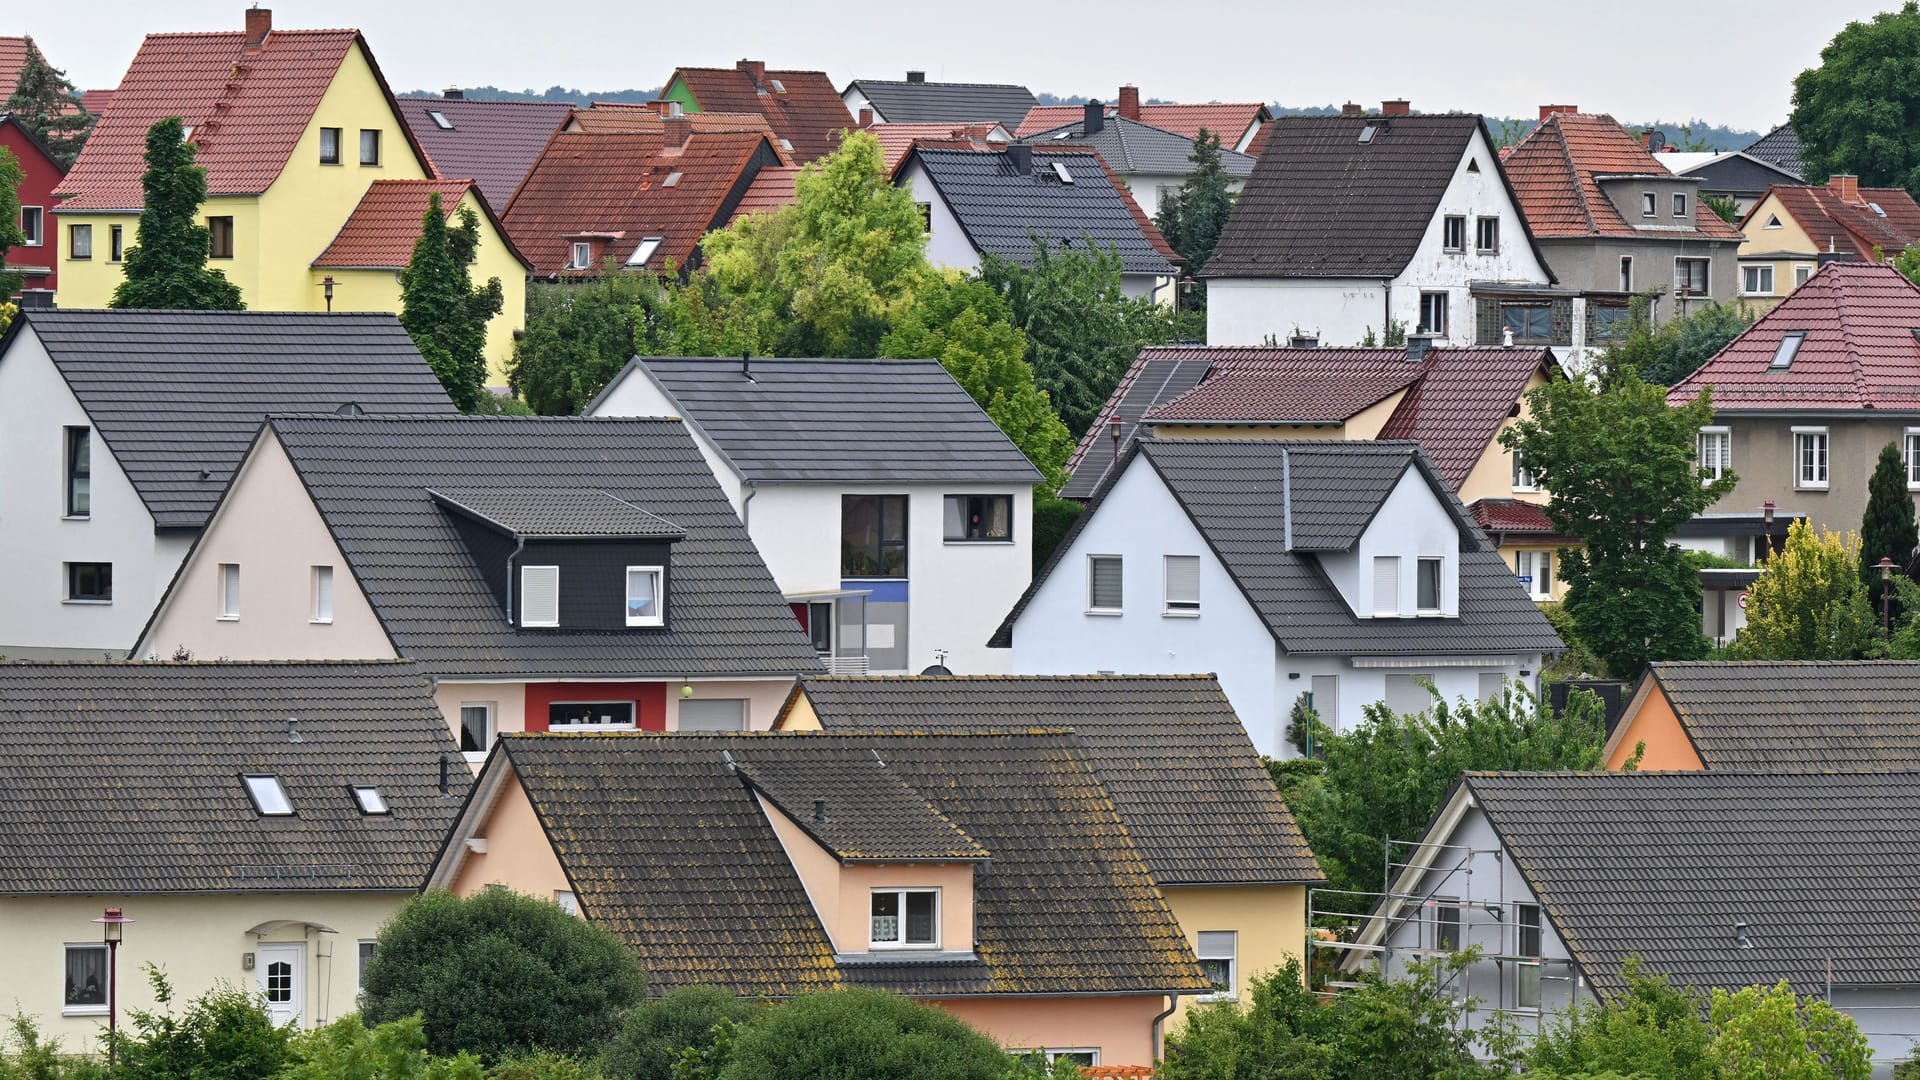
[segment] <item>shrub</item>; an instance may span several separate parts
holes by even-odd
[[[704,1052],[712,1047],[714,1027],[724,1019],[745,1025],[763,1008],[717,987],[696,986],[677,989],[661,998],[642,1002],[627,1013],[617,1037],[602,1051],[598,1067],[612,1080],[672,1080],[674,1065],[688,1046]]]
[[[740,1033],[725,1067],[718,1073],[720,1080],[901,1080],[1002,1080],[1011,1067],[1008,1058],[994,1042],[945,1011],[877,990],[851,989],[802,996],[768,1012]]]

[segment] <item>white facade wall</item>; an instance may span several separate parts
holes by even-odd
[[[1207,344],[1259,345],[1270,339],[1284,347],[1293,336],[1317,337],[1322,345],[1357,345],[1369,328],[1375,330],[1376,340],[1385,340],[1380,330],[1387,318],[1385,281],[1357,279],[1214,279],[1207,281]]]
[[[894,184],[911,189],[917,202],[929,204],[931,217],[926,254],[929,264],[940,269],[956,269],[968,273],[977,271],[980,264],[979,254],[967,237],[964,230],[916,160],[908,165],[896,179]]]

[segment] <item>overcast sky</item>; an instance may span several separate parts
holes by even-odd
[[[825,70],[841,88],[853,77],[900,79],[905,68],[925,69],[934,80],[1024,83],[1035,91],[1111,98],[1119,83],[1135,82],[1146,96],[1181,101],[1277,101],[1294,106],[1408,97],[1417,109],[1531,117],[1541,102],[1571,103],[1630,122],[1692,118],[1763,131],[1786,117],[1793,78],[1846,22],[1897,6],[1896,0],[1755,0],[1719,8],[1669,0],[1614,0],[1604,3],[1412,0],[1234,0],[1194,3],[1135,0],[861,0],[566,0],[468,0],[446,5],[391,0],[278,0],[274,22],[284,28],[355,26],[363,31],[395,92],[458,85],[606,90],[659,86],[676,66],[725,66],[742,57],[763,59],[772,67]],[[89,0],[78,6],[11,4],[0,33],[30,33],[82,89],[115,85],[145,32],[241,28],[243,0]]]

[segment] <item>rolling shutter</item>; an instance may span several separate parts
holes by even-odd
[[[526,566],[522,568],[521,626],[559,626],[559,592],[558,588],[559,568],[555,566]]]

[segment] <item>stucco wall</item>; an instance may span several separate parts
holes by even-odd
[[[490,885],[503,885],[516,892],[551,901],[559,891],[573,891],[531,804],[517,780],[505,780],[491,812],[475,834],[485,840],[486,852],[466,851],[448,890],[462,896],[477,894]]]
[[[660,688],[664,690],[666,731],[679,731],[679,709],[686,700],[739,699],[745,702],[746,722],[750,730],[769,730],[793,685],[792,678],[744,679],[695,679],[686,682],[650,680],[632,680],[632,694],[637,699]],[[457,739],[460,733],[461,708],[466,705],[488,705],[493,708],[493,735],[537,730],[528,728],[526,707],[529,683],[524,680],[482,681],[452,679],[436,680],[435,701]],[[587,680],[543,680],[531,685],[548,688],[576,683],[587,685]],[[485,761],[484,751],[465,755],[476,772]],[[680,693],[683,684],[694,688],[690,698]],[[591,693],[598,701],[599,689]]]
[[[978,269],[980,262],[979,254],[968,239],[964,230],[916,160],[895,177],[895,185],[910,188],[917,203],[929,204],[931,217],[926,253],[929,263],[939,269],[955,269],[970,273]]]
[[[1645,680],[1619,724],[1619,730],[1610,743],[1612,748],[1603,766],[1609,770],[1618,770],[1635,755],[1637,748],[1644,743],[1645,751],[1637,767],[1643,771],[1681,770],[1698,771],[1704,766],[1666,696],[1652,680]]]
[[[1386,284],[1379,280],[1353,279],[1219,279],[1208,280],[1207,337],[1208,345],[1259,345],[1270,339],[1284,345],[1294,336],[1318,337],[1323,346],[1359,345],[1367,328],[1373,328],[1378,339],[1387,318]],[[1405,312],[1394,312],[1393,318],[1405,318]]]
[[[932,1001],[1010,1049],[1049,1049],[1098,1048],[1100,1065],[1150,1064],[1154,1061],[1153,1018],[1167,1007],[1166,997],[1158,995],[1100,997],[943,999]]]
[[[645,371],[636,368],[627,372],[610,390],[590,415],[602,417],[650,417],[685,416]],[[743,479],[695,421],[687,421],[689,432],[736,513],[742,513]]]
[[[1236,933],[1235,999],[1243,1004],[1251,1002],[1251,980],[1280,968],[1292,957],[1300,960],[1305,971],[1306,889],[1302,886],[1259,887],[1163,887],[1163,893],[1191,946],[1197,947],[1200,932],[1232,931]],[[1178,1010],[1168,1022],[1169,1028],[1177,1028],[1200,999],[1183,995]]]
[[[1620,292],[1620,258],[1633,258],[1632,292],[1658,291],[1662,295],[1655,309],[1656,321],[1665,322],[1682,309],[1690,310],[1709,300],[1724,302],[1733,299],[1739,286],[1735,254],[1739,245],[1734,241],[1652,237],[1645,239],[1541,239],[1540,245],[1563,288],[1599,292]],[[1676,258],[1711,258],[1707,297],[1677,298],[1673,295]],[[1584,326],[1584,319],[1575,319],[1576,326]],[[1637,209],[1629,221],[1638,220]]]
[[[1890,442],[1903,449],[1905,432],[1911,426],[1920,431],[1920,417],[1892,416],[1872,422],[1846,415],[1835,418],[1749,418],[1736,413],[1717,414],[1714,423],[1731,429],[1731,468],[1740,477],[1736,486],[1709,509],[1714,512],[1756,512],[1763,502],[1774,501],[1778,513],[1805,513],[1810,524],[1840,531],[1858,531],[1865,510],[1867,484],[1882,448]],[[1825,427],[1829,435],[1829,486],[1825,490],[1796,488],[1794,481],[1793,427]]]

